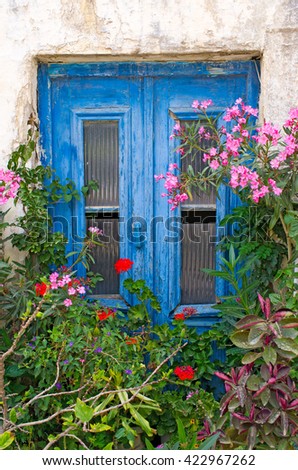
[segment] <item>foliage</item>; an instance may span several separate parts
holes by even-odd
[[[62,201],[69,203],[96,188],[94,181],[79,191],[70,180],[61,184],[50,167],[41,166],[37,160],[38,127],[34,118],[30,118],[27,142],[12,153],[7,169],[0,173],[1,205],[11,199],[22,204],[23,214],[13,225],[12,245],[27,253],[24,264],[0,260],[1,348],[0,355],[1,449],[125,449],[145,445],[148,449],[159,448],[171,449],[252,448],[260,449],[291,448],[296,445],[298,400],[294,379],[297,374],[295,363],[298,354],[297,339],[297,280],[294,273],[297,250],[297,192],[298,110],[292,110],[282,132],[268,123],[256,129],[251,125],[258,112],[239,100],[223,116],[228,126],[219,128],[206,111],[211,104],[210,100],[192,103],[200,119],[189,127],[177,120],[172,137],[179,139],[178,151],[182,158],[203,158],[205,166],[197,175],[190,164],[186,173],[177,176],[178,164],[171,164],[166,175],[157,175],[156,180],[164,180],[172,210],[190,197],[193,190],[204,190],[224,184],[232,188],[244,204],[223,220],[221,224],[234,227],[219,245],[229,255],[222,257],[220,269],[205,271],[226,281],[230,289],[216,306],[222,321],[212,329],[200,335],[188,325],[188,320],[195,312],[190,306],[172,318],[172,324],[152,325],[152,312],[156,318],[160,310],[158,299],[142,279],[125,278],[124,285],[133,299],[132,306],[123,310],[100,304],[87,295],[101,275],[97,274],[91,279],[78,279],[75,267],[81,262],[88,272],[93,261],[92,248],[100,244],[101,230],[91,226],[79,250],[65,255],[65,237],[55,231],[47,207]],[[213,398],[211,383],[216,367],[222,370],[214,375],[224,381],[226,392],[219,403]],[[214,344],[227,348],[227,360],[224,365],[213,359]],[[118,274],[129,271],[134,262],[123,257],[113,266]],[[2,212],[1,233],[9,226]],[[201,115],[208,126],[201,126]]]
[[[213,428],[222,431],[217,444],[222,448],[277,449],[293,449],[297,444],[298,421],[297,417],[298,405],[298,391],[290,375],[292,362],[298,359],[298,347],[296,339],[298,335],[298,321],[297,314],[287,310],[271,311],[270,298],[264,299],[259,295],[260,306],[264,317],[253,314],[243,317],[236,325],[236,329],[231,338],[232,342],[238,347],[249,350],[242,358],[243,366],[236,369],[232,368],[229,374],[216,372],[217,376],[224,380],[226,391],[220,402],[221,418]],[[211,434],[211,427],[206,423],[204,429],[198,435],[199,439],[203,439]]]
[[[274,232],[278,232],[278,237],[272,237],[270,226],[270,222],[273,212],[271,208],[260,205],[252,205],[248,204],[238,206],[228,215],[222,219],[220,226],[226,227],[225,231],[228,232],[227,227],[233,227],[232,233],[225,236],[219,243],[217,249],[224,253],[232,247],[239,255],[238,263],[248,267],[246,274],[249,278],[249,284],[252,280],[255,287],[252,291],[255,298],[258,290],[266,295],[275,288],[273,280],[282,265],[287,254],[287,250],[283,242],[281,243],[283,235],[281,225],[277,224]],[[251,276],[249,275],[250,270]]]
[[[155,419],[166,411],[173,399],[164,390],[166,385],[177,388],[175,402],[188,421],[199,409],[202,417],[205,408],[212,417],[217,405],[210,395],[199,390],[199,371],[194,367],[195,375],[192,380],[180,380],[172,373],[176,366],[200,361],[200,352],[197,333],[192,329],[187,328],[184,321],[176,320],[172,329],[168,325],[152,326],[146,304],[149,299],[154,306],[157,300],[142,281],[126,281],[130,291],[135,293],[140,303],[129,309],[126,313],[101,306],[96,302],[91,302],[77,291],[83,286],[65,270],[42,278],[36,289],[31,288],[26,313],[22,315],[17,343],[8,338],[7,350],[0,357],[6,367],[4,400],[5,404],[4,421],[4,430],[14,434],[16,444],[19,448],[34,449],[57,447],[70,449],[85,448],[122,448],[133,447],[137,436],[140,432],[152,439],[162,431],[154,428]],[[193,387],[196,399],[189,400],[188,406],[184,408],[185,397]],[[198,414],[195,421],[196,429],[202,421]],[[71,299],[71,304],[65,301]]]
[[[82,195],[86,195],[90,189],[97,187],[97,183],[92,181],[80,191],[75,186],[74,181],[68,180],[64,183],[60,181],[51,167],[42,165],[38,160],[37,150],[39,133],[37,122],[32,115],[28,122],[28,131],[26,143],[20,145],[12,154],[8,162],[8,169],[18,175],[20,185],[15,198],[15,203],[21,203],[23,213],[12,226],[17,227],[18,230],[13,233],[11,239],[12,245],[16,247],[21,251],[27,253],[25,265],[27,277],[29,274],[34,278],[36,271],[44,273],[48,272],[50,266],[61,266],[66,263],[65,248],[67,241],[63,233],[53,229],[53,221],[49,209],[59,202],[71,203],[74,199],[79,200]]]

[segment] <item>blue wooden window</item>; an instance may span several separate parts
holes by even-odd
[[[196,270],[196,265],[218,264],[218,257],[209,241],[220,238],[221,234],[218,223],[238,202],[227,188],[221,188],[220,200],[215,201],[213,196],[193,202],[194,207],[182,206],[182,212],[172,213],[165,198],[161,198],[162,186],[154,182],[154,174],[164,173],[170,162],[180,162],[169,138],[174,124],[173,113],[180,119],[191,120],[195,118],[191,104],[194,99],[213,99],[214,105],[209,112],[218,114],[240,97],[253,106],[257,107],[259,89],[257,65],[254,61],[241,62],[205,63],[170,62],[166,63],[125,63],[41,64],[38,73],[39,107],[42,142],[45,152],[45,162],[52,165],[62,180],[70,178],[80,187],[90,178],[99,178],[100,190],[83,201],[57,205],[55,209],[55,223],[63,227],[68,240],[68,250],[72,251],[80,245],[88,226],[93,224],[104,228],[106,239],[111,241],[105,255],[99,250],[95,253],[98,271],[104,273],[106,281],[97,290],[98,295],[107,297],[109,301],[131,304],[133,300],[122,288],[123,275],[120,280],[114,275],[112,264],[117,257],[127,257],[134,261],[132,274],[134,278],[144,278],[162,302],[162,313],[154,320],[161,323],[168,320],[174,312],[183,308],[183,304],[194,304],[199,314],[191,320],[200,329],[205,329],[215,321],[216,314],[211,307],[216,297],[225,294],[226,285],[221,281],[210,281]],[[198,249],[187,241],[196,234],[203,240]],[[190,235],[181,242],[181,214],[183,218],[190,216],[184,225],[184,231]],[[205,217],[205,224],[199,223],[198,214]]]

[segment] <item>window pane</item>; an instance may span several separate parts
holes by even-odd
[[[215,268],[215,245],[214,240],[216,229],[216,192],[211,185],[210,190],[206,193],[202,191],[193,192],[193,199],[185,201],[182,205],[183,229],[182,254],[181,295],[181,304],[198,304],[215,303],[215,283],[214,278],[201,271],[202,268]],[[192,154],[182,159],[181,170],[186,173],[189,165],[193,167],[194,173],[200,172],[209,164],[203,161],[203,151],[194,150]],[[196,120],[182,120],[181,125],[185,124],[192,127],[192,133],[197,132],[195,129]],[[213,145],[209,140],[201,141],[202,148],[208,148]],[[204,127],[208,131],[207,122]]]
[[[96,295],[117,295],[119,292],[119,277],[116,273],[113,266],[119,257],[119,236],[118,232],[119,226],[119,214],[118,210],[119,204],[119,150],[118,121],[105,121],[84,121],[84,128],[85,175],[85,185],[91,180],[96,180],[99,185],[99,189],[88,194],[85,201],[87,218],[86,221],[87,229],[91,226],[95,226],[103,230],[103,237],[99,237],[103,242],[103,246],[95,246],[91,252],[96,263],[90,267],[93,272],[99,273],[103,276],[104,280],[98,283],[92,293]],[[106,212],[103,208],[109,208],[114,207],[114,212]],[[92,211],[88,210],[89,206],[93,207],[93,217]],[[97,208],[95,216],[94,209]]]
[[[203,162],[203,152],[193,151],[191,155],[189,155],[181,160],[182,163],[181,168],[182,172],[186,172],[189,165],[193,166],[194,173],[201,172],[208,164],[207,162]],[[193,192],[193,201],[187,200],[184,205],[189,205],[189,204],[198,206],[201,205],[216,205],[216,193],[214,187],[210,186],[210,192],[206,193],[202,191]],[[190,120],[183,120],[180,125],[195,125],[198,121]],[[209,148],[212,144],[209,139],[201,142],[203,148]],[[207,125],[203,126],[208,130]]]
[[[93,291],[93,294],[97,295],[104,294],[119,294],[119,275],[117,275],[114,268],[114,263],[119,259],[119,235],[118,231],[119,223],[118,219],[114,218],[95,218],[91,219],[87,218],[87,227],[95,226],[103,230],[104,235],[99,239],[104,241],[103,246],[97,246],[92,249],[92,255],[96,262],[90,267],[93,272],[99,273],[103,276],[104,280],[98,283],[96,287]]]
[[[99,190],[90,192],[86,199],[86,206],[119,206],[119,150],[118,125],[118,121],[84,121],[84,141],[85,163],[85,183],[91,180],[97,180],[99,184]]]
[[[216,232],[216,227],[215,223],[184,223],[183,228],[182,255],[181,297],[181,304],[215,303],[215,284],[214,277],[202,272],[200,268],[209,268],[214,269],[215,265],[215,246],[214,239]],[[207,218],[212,222],[212,218]]]

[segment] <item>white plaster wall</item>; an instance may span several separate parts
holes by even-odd
[[[186,58],[201,60],[221,60],[262,56],[262,94],[261,105],[264,116],[277,122],[284,118],[289,107],[298,104],[298,0],[104,0],[0,0],[0,55],[2,72],[0,76],[0,157],[3,161],[16,143],[25,137],[26,120],[31,110],[36,108],[36,61],[113,60],[132,58],[136,60]]]

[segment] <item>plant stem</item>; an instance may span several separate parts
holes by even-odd
[[[282,212],[280,212],[279,217],[281,221],[284,231],[286,237],[288,254],[288,264],[292,258],[292,243],[291,239],[289,235],[288,228],[284,220],[284,218]]]
[[[5,371],[4,360],[1,356],[0,359],[0,402],[2,402],[2,406],[3,422],[1,426],[0,424],[0,431],[1,433],[5,431],[8,418],[8,413],[7,402],[5,392],[5,384],[4,379]]]

